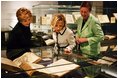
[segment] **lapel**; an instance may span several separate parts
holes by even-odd
[[[81,32],[85,30],[88,26],[88,24],[90,24],[91,19],[91,15],[90,15],[87,21],[81,31]],[[82,21],[83,23],[83,20]],[[81,26],[82,28],[82,25]]]

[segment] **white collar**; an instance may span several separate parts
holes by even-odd
[[[65,27],[58,33],[61,35],[63,35],[65,32],[67,28]]]

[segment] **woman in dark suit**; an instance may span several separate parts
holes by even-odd
[[[30,11],[31,10],[29,10],[25,8],[21,8],[17,10],[16,14],[18,21],[18,22],[13,29],[10,34],[7,45],[7,57],[12,60],[13,60],[18,57],[19,57],[25,53],[26,52],[30,52],[31,35],[32,35],[30,31],[30,24],[32,20],[32,15]]]

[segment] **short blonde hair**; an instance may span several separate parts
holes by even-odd
[[[54,15],[52,20],[51,23],[51,27],[55,27],[55,26],[58,20],[59,21],[63,21],[64,22],[64,26],[63,27],[67,26],[66,25],[66,20],[63,14],[59,13]]]
[[[17,16],[18,21],[22,22],[23,20],[28,18],[32,18],[32,14],[31,11],[26,8],[22,7],[23,8],[19,8],[16,13],[16,18]]]

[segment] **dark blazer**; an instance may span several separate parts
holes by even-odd
[[[26,27],[24,26],[19,22],[18,22],[11,32],[8,40],[7,47],[7,57],[12,60],[13,60],[18,57],[22,55],[26,52],[30,52],[31,40],[31,34],[32,36],[30,29],[30,27]]]

